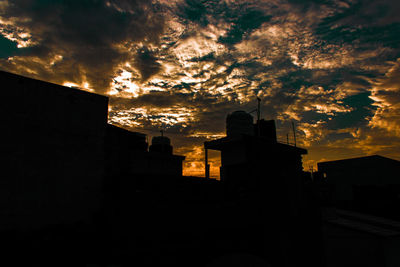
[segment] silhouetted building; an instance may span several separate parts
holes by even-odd
[[[166,196],[171,207],[176,201],[175,195],[183,195],[182,190],[193,187],[182,181],[182,161],[185,157],[173,155],[170,143],[164,148],[158,149],[159,138],[154,138],[152,151],[148,152],[148,145],[144,134],[131,132],[107,123],[108,98],[87,92],[0,71],[0,82],[3,88],[4,101],[2,105],[5,116],[2,132],[5,136],[1,142],[2,173],[0,192],[0,233],[3,239],[3,244],[0,248],[10,258],[14,259],[23,254],[25,258],[42,260],[52,258],[57,259],[71,257],[75,262],[83,257],[90,262],[100,262],[119,253],[120,248],[128,253],[132,247],[123,242],[124,234],[119,235],[118,244],[112,243],[109,233],[120,227],[120,232],[129,233],[129,229],[134,228],[136,234],[130,238],[138,237],[141,231],[133,226],[144,228],[143,232],[149,235],[156,232],[150,223],[149,218],[162,219],[158,216],[136,217],[132,218],[132,214],[146,215],[149,211],[162,213],[165,203],[158,194]],[[148,252],[155,247],[151,246],[140,251]],[[208,189],[200,185],[198,189]],[[178,184],[184,189],[178,190]]]
[[[110,178],[114,180],[116,176],[123,176],[132,179],[131,165],[134,159],[138,157],[137,155],[143,155],[147,154],[148,145],[146,141],[146,137],[143,133],[132,132],[116,126],[107,123],[107,132],[105,141],[106,151],[105,155],[106,157],[106,163],[107,173]]]
[[[238,111],[227,116],[227,136],[216,140],[204,142],[207,162],[207,153],[208,149],[221,151],[221,161],[220,176],[222,181],[233,188],[240,190],[268,190],[268,188],[276,188],[280,182],[286,186],[279,188],[284,191],[279,191],[280,197],[290,196],[291,208],[294,213],[298,204],[301,193],[302,155],[308,153],[305,149],[277,142],[276,135],[275,125],[274,121],[269,121],[261,120],[257,123],[253,125],[252,116],[246,112]],[[205,176],[209,176],[207,168]]]
[[[1,145],[1,154],[2,170],[0,190],[1,220],[0,229],[31,229],[53,224],[71,223],[78,221],[90,221],[91,216],[100,209],[103,178],[105,172],[104,165],[104,140],[106,133],[108,106],[108,98],[103,96],[20,76],[6,72],[0,71],[0,83],[2,87],[2,107],[3,121]]]
[[[156,136],[152,138],[152,143],[149,149],[149,151],[146,165],[148,169],[147,169],[146,173],[156,175],[163,175],[182,176],[182,163],[185,158],[184,156],[177,155],[173,155],[173,148],[169,138],[165,136]]]
[[[209,177],[208,154],[209,149],[221,151],[221,164],[220,173],[226,199],[236,202],[236,227],[242,227],[252,225],[263,237],[258,246],[264,251],[260,255],[274,266],[319,266],[323,265],[321,246],[322,242],[320,220],[318,207],[309,206],[303,185],[302,155],[307,154],[307,150],[297,147],[277,142],[275,125],[274,121],[259,120],[255,125],[250,114],[240,111],[227,116],[227,136],[222,138],[204,143],[206,159],[206,177]],[[317,255],[313,254],[307,255],[309,250],[321,254]],[[229,225],[234,222],[225,222]]]
[[[273,120],[267,120],[261,119],[254,124],[254,135],[257,136],[261,136],[275,142],[277,142],[277,139],[275,121]]]
[[[157,136],[152,138],[152,143],[147,150],[148,145],[146,141],[146,135],[139,133],[126,130],[113,125],[108,125],[106,146],[107,150],[107,165],[109,168],[108,176],[112,177],[117,176],[124,176],[129,179],[133,179],[139,175],[157,175],[182,176],[182,162],[186,157],[172,154],[172,148],[169,138],[164,136]]]
[[[398,174],[400,173],[400,161],[395,160],[377,155],[362,157],[317,163],[319,174],[326,183],[332,187],[332,204],[342,207],[354,209],[381,216],[388,216],[393,218],[400,219],[398,212],[400,205],[400,179]]]
[[[172,155],[173,149],[169,138],[164,136],[156,136],[152,138],[152,144],[149,149],[150,152],[154,152],[163,154],[168,155]]]
[[[147,266],[216,266],[231,263],[251,263],[277,267],[308,266],[323,267],[322,254],[321,220],[312,195],[304,188],[301,155],[308,153],[305,149],[277,142],[274,121],[259,120],[254,126],[251,115],[239,111],[228,117],[227,137],[205,143],[205,149],[221,150],[221,180],[182,176],[182,156],[174,155],[170,139],[162,135],[153,138],[150,147],[144,134],[129,131],[107,123],[108,98],[105,97],[0,71],[0,81],[3,85],[5,98],[5,130],[6,138],[1,141],[1,157],[4,167],[0,190],[0,233],[3,239],[2,253],[14,260],[21,256],[30,263],[35,261],[68,259],[74,262]]]

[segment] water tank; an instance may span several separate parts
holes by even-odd
[[[168,137],[162,136],[156,136],[152,138],[152,145],[170,145],[170,139]]]
[[[254,127],[255,135],[259,135],[260,136],[265,137],[272,141],[277,142],[276,130],[275,121],[273,120],[266,120],[262,119],[257,122],[259,123],[254,124]]]
[[[235,111],[227,116],[226,123],[226,133],[228,137],[231,136],[240,136],[244,134],[247,135],[254,135],[253,116],[248,113],[244,111]]]
[[[152,143],[148,150],[151,152],[158,152],[168,154],[172,154],[172,146],[170,145],[171,143],[169,138],[164,136],[156,136],[152,138]]]

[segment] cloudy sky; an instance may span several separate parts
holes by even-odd
[[[400,2],[396,0],[235,0],[10,0],[0,0],[0,69],[35,78],[68,86],[74,86],[110,97],[109,121],[124,128],[145,133],[151,136],[158,135],[161,128],[172,139],[175,153],[185,155],[184,173],[188,175],[203,175],[203,141],[224,136],[226,115],[235,110],[252,111],[256,106],[256,96],[262,98],[262,117],[276,120],[279,139],[285,140],[292,121],[296,124],[298,142],[310,152],[303,159],[305,169],[319,161],[375,154],[379,154],[400,160],[400,15]],[[217,153],[211,156],[212,175],[218,175]]]

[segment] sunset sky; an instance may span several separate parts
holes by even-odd
[[[310,152],[303,159],[304,170],[319,161],[378,154],[400,160],[400,0],[258,0],[251,1],[213,0],[0,0],[0,69],[59,84],[78,87],[110,97],[109,122],[127,129],[156,136],[162,128],[174,144],[174,153],[185,155],[184,175],[204,175],[203,160],[203,141],[225,136],[225,115],[236,110],[253,111],[257,105],[256,96],[261,98],[262,118],[276,120],[279,140],[286,140],[286,134],[291,131],[291,122],[296,123],[298,144]],[[218,154],[211,154],[212,176],[218,173]]]

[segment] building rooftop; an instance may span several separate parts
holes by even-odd
[[[205,149],[221,150],[228,146],[235,144],[246,142],[256,142],[261,145],[266,146],[273,146],[277,147],[281,151],[289,151],[293,152],[295,151],[300,154],[307,154],[307,150],[302,148],[290,145],[277,142],[267,137],[259,136],[253,136],[244,135],[240,136],[229,136],[214,140],[204,142]]]
[[[108,97],[104,95],[99,94],[86,91],[86,90],[74,87],[69,87],[49,82],[20,75],[0,70],[0,80],[2,80],[4,86],[10,85],[14,86],[17,84],[12,81],[18,80],[17,86],[22,87],[26,90],[32,90],[36,91],[38,89],[46,89],[50,87],[53,92],[58,90],[59,91],[71,93],[78,95],[80,97],[90,97],[92,98],[107,99],[108,102]],[[35,87],[29,86],[31,87],[22,86],[26,83],[40,84],[40,87],[35,86]]]
[[[376,162],[383,162],[383,161],[392,163],[400,165],[400,161],[386,157],[378,155],[369,155],[371,156],[367,156],[352,158],[344,159],[328,161],[320,162],[319,161],[318,166],[331,165],[335,164],[336,165],[355,164],[359,163]]]

